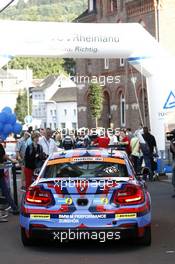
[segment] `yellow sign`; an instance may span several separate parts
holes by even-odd
[[[46,220],[50,220],[50,215],[48,214],[31,214],[30,217],[30,219],[39,219]]]
[[[131,218],[129,219],[137,218],[137,214],[135,213],[127,213],[125,214],[117,214],[116,213],[115,218],[120,219],[126,219]]]
[[[71,205],[73,201],[72,198],[66,198],[66,204]]]

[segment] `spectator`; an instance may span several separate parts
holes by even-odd
[[[125,134],[127,133],[123,130],[121,130],[120,133],[120,144],[124,146],[125,146],[126,153],[127,153],[129,157],[131,153],[130,138]]]
[[[126,133],[130,140],[132,139],[133,135],[131,128],[127,128],[126,131]]]
[[[173,169],[172,172],[172,183],[174,190],[174,195],[173,193],[172,198],[175,198],[175,139],[173,138],[170,142],[170,150],[172,154],[173,161],[172,168]]]
[[[84,134],[80,132],[79,132],[76,138],[76,147],[79,148],[84,148]]]
[[[20,188],[24,189],[25,183],[24,166],[24,159],[27,146],[27,142],[30,137],[30,133],[28,132],[24,132],[24,134],[22,138],[18,140],[18,141],[16,145],[16,158],[18,161],[20,165],[22,173],[22,187]]]
[[[131,160],[132,162],[136,173],[139,173],[141,169],[141,152],[139,139],[137,135],[137,133],[136,131],[132,138],[130,143],[131,149]]]
[[[10,161],[13,163],[16,162],[16,161],[7,156],[4,149],[3,145],[0,142],[0,185],[2,192],[6,199],[9,205],[12,209],[12,211],[11,211],[14,215],[19,213],[18,209],[11,196],[10,191],[8,187],[5,179],[4,170],[5,161],[9,160]]]
[[[84,147],[86,148],[90,146],[91,144],[91,140],[88,134],[88,130],[85,131],[84,142]]]
[[[41,145],[39,143],[39,134],[34,132],[32,135],[31,140],[32,138],[32,144],[31,144],[28,146],[27,146],[24,159],[25,163],[25,168],[24,170],[25,174],[26,190],[28,189],[32,182],[32,179],[34,174],[34,170],[38,168],[41,168],[42,165],[46,156]]]
[[[113,131],[112,134],[110,132],[109,139],[110,137],[110,141],[109,145],[112,146],[119,144],[118,143],[118,137],[116,135],[115,131]]]
[[[52,130],[49,128],[48,127],[45,131],[44,136],[41,137],[39,141],[39,143],[42,147],[43,148],[43,152],[45,153],[47,157],[51,154],[58,151],[57,145],[56,144],[54,140],[53,138],[52,140]]]
[[[73,140],[69,134],[67,134],[64,138],[62,144],[62,145],[65,150],[69,150],[74,148],[75,146],[74,140]]]
[[[99,136],[94,140],[93,145],[98,146],[100,148],[108,148],[110,141],[110,140],[107,134],[101,133],[101,135]]]
[[[149,132],[148,127],[144,127],[143,130],[143,138],[147,144],[149,149],[147,160],[148,158],[149,160],[150,165],[147,167],[150,168],[150,180],[153,180],[153,176],[155,169],[155,167],[154,156],[158,156],[157,146],[156,141],[154,136]],[[144,153],[143,154],[145,157]]]

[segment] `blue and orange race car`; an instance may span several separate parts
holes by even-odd
[[[62,242],[66,240],[79,239],[90,239],[105,242],[108,240],[117,240],[125,238],[137,239],[143,245],[151,245],[151,228],[150,195],[144,183],[141,179],[137,179],[131,163],[124,151],[110,151],[107,149],[76,149],[53,154],[47,159],[38,177],[28,190],[23,198],[21,208],[20,216],[21,234],[23,245],[31,245],[34,240],[46,238]]]

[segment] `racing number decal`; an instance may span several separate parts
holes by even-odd
[[[108,198],[104,197],[106,198],[101,198],[102,205],[103,204],[105,205],[108,204]]]
[[[67,203],[65,204],[71,205],[73,201],[72,198],[66,198],[65,202]]]

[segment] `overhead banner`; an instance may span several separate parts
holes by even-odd
[[[45,56],[47,57],[52,56],[80,58],[127,58],[131,56],[134,51],[137,51],[137,55],[140,56],[143,54],[143,47],[147,48],[152,47],[149,51],[149,57],[152,49],[152,56],[159,45],[157,43],[154,39],[141,25],[133,23],[122,23],[118,24],[100,23],[68,23],[48,22],[2,21],[0,23],[0,32],[1,38],[0,51],[0,55],[9,54],[13,56]],[[144,54],[148,53],[145,50]]]

